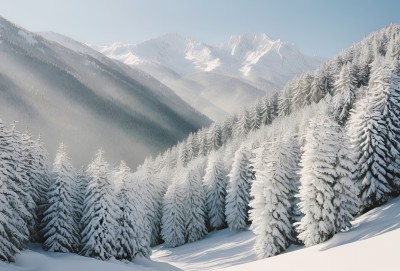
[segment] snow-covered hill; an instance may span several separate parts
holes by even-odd
[[[212,232],[205,239],[176,248],[165,248],[161,246],[155,248],[150,261],[146,259],[136,259],[134,263],[125,263],[114,260],[106,262],[71,254],[45,252],[37,245],[31,246],[31,250],[23,251],[17,258],[16,263],[10,264],[0,263],[0,270],[9,271],[31,270],[36,271],[71,270],[79,271],[88,270],[111,270],[118,271],[127,270],[140,271],[144,270],[149,271],[159,270],[166,271],[225,270],[223,271],[250,270],[254,271],[263,270],[299,270],[318,271],[322,269],[327,270],[361,270],[365,271],[388,270],[398,270],[397,258],[398,244],[397,240],[400,240],[400,198],[396,198],[381,207],[376,208],[357,218],[353,223],[354,227],[347,232],[336,234],[333,238],[322,244],[308,248],[293,245],[283,254],[258,261],[251,249],[254,242],[254,236],[250,231],[236,232],[225,230]]]
[[[137,44],[125,44],[117,42],[109,46],[92,46],[96,49],[111,58],[119,60],[129,65],[137,67],[147,72],[167,85],[186,101],[203,113],[215,120],[222,120],[226,115],[238,108],[237,97],[241,97],[239,104],[247,104],[271,91],[280,89],[288,80],[301,73],[314,68],[321,63],[321,59],[316,57],[309,57],[302,54],[291,44],[278,40],[274,40],[262,33],[252,33],[232,36],[227,41],[215,46],[209,45],[175,33],[166,35]],[[232,95],[225,95],[221,98],[219,93],[232,91]]]
[[[126,160],[130,165],[135,166],[147,156],[164,150],[169,146],[186,137],[189,133],[209,124],[210,120],[187,104],[167,87],[149,75],[119,62],[108,58],[87,46],[67,38],[59,36],[57,42],[46,40],[46,34],[42,36],[21,28],[0,17],[0,100],[0,117],[8,123],[17,120],[21,131],[27,127],[33,135],[40,134],[51,154],[54,152],[60,141],[64,141],[74,161],[80,164],[89,162],[98,147],[103,147],[110,162],[114,163],[122,159]],[[53,40],[57,36],[51,35]]]

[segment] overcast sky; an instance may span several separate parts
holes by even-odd
[[[212,45],[226,40],[230,35],[251,32],[263,32],[273,38],[294,43],[300,50],[309,55],[317,55],[325,57],[333,56],[343,49],[358,41],[371,32],[379,29],[391,23],[400,23],[400,0],[230,0],[40,0],[0,0],[0,15],[11,21],[32,31],[54,31],[86,43],[101,45],[106,45],[118,41],[136,43],[168,33],[177,32]]]

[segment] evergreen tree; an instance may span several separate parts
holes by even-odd
[[[41,231],[39,230],[41,225],[42,225],[43,215],[45,211],[48,207],[47,205],[48,201],[46,197],[47,192],[49,187],[50,177],[50,173],[49,156],[47,151],[45,148],[40,136],[35,140],[33,140],[32,151],[34,154],[34,158],[33,160],[34,164],[36,179],[37,183],[36,183],[38,194],[38,198],[36,204],[37,205],[36,214],[37,219],[36,232],[35,236],[33,236],[33,240],[39,242],[44,242],[43,236]]]
[[[209,146],[210,148],[210,146],[207,134],[207,130],[203,128],[198,132],[199,148],[199,155],[203,156],[207,156],[210,151]]]
[[[285,116],[289,115],[292,111],[292,107],[293,83],[291,80],[284,88],[279,96],[278,107],[278,115],[281,116]]]
[[[399,122],[399,75],[395,73],[395,68],[387,63],[380,65],[377,59],[375,65],[383,68],[375,68],[371,75],[368,92],[366,97],[360,100],[352,116],[350,126],[353,144],[356,150],[357,172],[356,178],[360,189],[360,196],[363,208],[366,210],[378,206],[387,201],[390,194],[396,191],[396,183],[398,183],[399,169]]]
[[[18,197],[15,193],[8,189],[7,184],[6,186],[7,179],[4,175],[0,175],[0,260],[9,262],[15,260],[15,254],[19,253],[19,249],[14,245],[13,239],[13,235],[21,234],[16,223],[18,223],[18,220],[14,219],[14,215],[12,212],[12,206],[10,206],[9,201],[10,197]]]
[[[72,186],[74,185],[74,171],[66,152],[64,144],[62,142],[57,151],[56,157],[53,166],[50,186],[47,194],[48,204],[47,202],[48,209],[45,211],[43,221],[43,235],[45,240],[43,246],[45,250],[56,252],[73,252],[79,242],[79,232],[78,221],[75,213],[73,196],[74,191]]]
[[[179,246],[185,244],[185,205],[185,189],[181,186],[180,180],[185,177],[181,172],[177,177],[172,183],[169,187],[164,197],[162,208],[162,219],[161,234],[163,239],[169,247],[174,247]]]
[[[150,232],[148,232],[148,237],[149,243],[153,246],[159,244],[161,241],[161,213],[163,198],[165,191],[164,183],[157,177],[156,170],[152,162],[147,158],[144,163],[139,168],[138,172],[141,184],[141,188],[145,196],[144,201],[146,208],[146,217]]]
[[[347,119],[350,111],[356,98],[356,91],[358,84],[357,75],[358,71],[355,65],[349,64],[345,64],[342,68],[339,74],[339,76],[335,82],[334,86],[335,98],[335,104],[334,113],[335,117],[340,124],[343,124]]]
[[[210,145],[208,149],[213,150],[218,150],[222,145],[222,129],[219,123],[214,123],[210,126],[208,134],[208,142]]]
[[[139,175],[131,174],[128,179],[126,184],[127,188],[127,192],[131,195],[126,199],[128,199],[132,208],[131,215],[129,219],[134,233],[134,238],[129,241],[134,242],[132,247],[136,247],[137,253],[134,255],[140,255],[147,258],[151,256],[151,250],[148,235],[152,231],[149,228],[146,218],[147,215],[144,203],[146,199],[145,198],[147,194],[142,190],[146,187],[140,185],[141,179],[138,178]]]
[[[149,251],[148,244],[144,234],[143,219],[145,215],[141,202],[138,198],[138,194],[134,192],[132,187],[134,183],[130,178],[130,168],[126,166],[125,162],[121,161],[120,165],[114,175],[114,183],[118,186],[117,199],[117,204],[119,208],[118,227],[116,238],[116,257],[119,259],[124,259],[131,260],[139,253],[143,254],[143,250],[146,252],[144,256],[149,256],[148,251]]]
[[[209,222],[212,228],[220,228],[225,226],[225,204],[226,190],[227,182],[225,169],[222,161],[217,153],[214,152],[209,155],[206,169],[206,173],[203,180],[206,192],[206,203]]]
[[[205,203],[206,197],[200,172],[201,171],[200,166],[197,161],[193,161],[188,167],[188,171],[185,177],[184,182],[186,192],[185,197],[185,236],[186,242],[193,242],[202,239],[207,232],[205,221],[206,217],[206,207]]]
[[[188,152],[187,147],[185,141],[179,143],[178,148],[178,153],[177,166],[184,167],[186,166],[189,160],[188,156]]]
[[[77,219],[78,223],[77,222],[79,237],[78,235],[79,242],[75,244],[74,245],[74,249],[78,251],[80,251],[82,247],[82,243],[81,242],[82,238],[81,234],[83,230],[83,225],[82,221],[84,201],[88,184],[88,177],[84,167],[80,167],[82,168],[75,174],[75,177],[74,182],[72,187],[74,192],[73,193],[74,214]]]
[[[108,165],[103,156],[103,151],[99,150],[91,164],[88,166],[87,173],[89,178],[84,203],[83,215],[82,219],[84,228],[82,232],[82,239],[83,247],[81,253],[84,256],[97,258],[103,260],[115,256],[115,230],[117,226],[116,217],[117,208],[114,199],[114,192],[113,185],[108,172]]]
[[[349,229],[351,226],[351,222],[354,218],[353,215],[357,213],[359,208],[358,191],[356,188],[354,181],[355,163],[354,154],[351,148],[349,139],[341,127],[338,129],[339,135],[338,133],[339,150],[337,154],[337,161],[336,168],[337,178],[333,188],[335,194],[333,204],[336,209],[335,216],[335,224],[336,232]]]
[[[251,183],[254,178],[253,166],[250,163],[250,152],[246,146],[243,146],[236,151],[232,168],[229,174],[229,181],[227,189],[225,215],[226,213],[226,220],[229,228],[236,230],[244,230],[248,222],[248,215],[250,196],[250,191]]]
[[[25,247],[29,239],[29,231],[27,227],[27,221],[33,218],[28,211],[26,206],[24,203],[27,196],[27,189],[23,189],[30,186],[24,185],[27,181],[21,178],[21,171],[18,165],[20,163],[18,153],[14,142],[12,139],[11,131],[7,129],[5,124],[0,118],[0,152],[1,156],[0,163],[0,176],[4,176],[5,187],[10,192],[6,194],[9,207],[13,217],[13,224],[15,228],[10,237],[13,245],[20,250]]]
[[[335,232],[335,207],[333,204],[334,196],[333,185],[337,176],[335,168],[336,161],[337,145],[340,142],[335,142],[336,131],[334,131],[334,122],[326,117],[316,117],[310,121],[310,125],[307,133],[305,146],[301,161],[302,168],[300,172],[301,176],[300,201],[299,206],[304,216],[297,225],[297,229],[299,233],[298,238],[307,246],[311,246],[325,241],[332,237]]]
[[[288,144],[275,139],[264,144],[256,152],[256,158],[254,161],[254,168],[257,175],[251,190],[251,194],[254,199],[250,202],[253,208],[250,212],[250,217],[252,221],[252,230],[257,235],[254,249],[259,258],[269,257],[278,254],[286,249],[292,239],[293,232],[290,217],[290,186],[293,176],[293,170],[292,166],[293,152]]]
[[[13,151],[14,170],[14,178],[18,186],[22,189],[24,193],[20,194],[20,197],[27,210],[29,215],[24,217],[29,231],[28,235],[30,240],[30,233],[34,230],[36,223],[36,209],[37,207],[34,198],[36,193],[33,187],[31,182],[29,173],[31,168],[30,164],[32,160],[29,156],[29,137],[25,139],[22,133],[16,129],[15,123],[13,123],[9,134],[11,147]]]
[[[302,214],[299,208],[298,204],[300,201],[299,195],[300,181],[300,177],[298,173],[300,169],[300,165],[299,165],[301,157],[300,145],[299,145],[297,136],[298,132],[292,131],[293,134],[284,138],[282,144],[286,145],[288,152],[286,163],[287,163],[287,167],[286,176],[290,180],[289,193],[289,199],[290,205],[289,214],[289,218],[292,225],[300,221],[302,217]],[[293,242],[299,242],[296,232],[294,230],[293,235],[294,235]]]

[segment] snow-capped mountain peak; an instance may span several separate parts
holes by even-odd
[[[275,40],[264,33],[248,33],[240,35],[233,35],[224,42],[217,45],[210,45],[185,36],[178,33],[172,33],[136,44],[113,43],[109,46],[95,46],[94,48],[109,57],[144,70],[168,86],[187,102],[208,116],[215,120],[224,118],[227,112],[231,112],[236,108],[238,102],[244,104],[264,95],[268,92],[281,88],[292,77],[315,67],[320,64],[322,60],[305,56],[291,44],[284,42],[279,39]]]
[[[236,56],[234,57],[242,58],[245,54],[249,52],[256,51],[262,48],[270,48],[275,41],[263,33],[247,33],[243,35],[234,35],[229,38],[226,42],[224,42],[216,47],[223,51],[229,52],[231,56]]]

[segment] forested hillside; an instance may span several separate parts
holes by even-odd
[[[400,61],[400,25],[390,25],[384,29],[370,35],[316,70],[304,74],[288,83],[283,90],[258,101],[222,122],[192,134],[185,140],[154,158],[149,158],[135,171],[131,171],[123,161],[118,168],[110,168],[100,149],[89,166],[77,172],[72,166],[63,143],[59,148],[51,171],[46,167],[44,151],[38,147],[25,151],[24,134],[19,135],[15,129],[0,128],[3,169],[1,173],[2,182],[0,229],[0,258],[11,261],[15,253],[24,248],[29,239],[44,242],[44,248],[51,251],[74,252],[104,260],[113,257],[130,260],[139,255],[148,256],[152,245],[164,242],[166,246],[174,247],[203,238],[208,231],[221,229],[244,230],[249,224],[256,237],[254,249],[260,258],[278,255],[294,242],[311,246],[324,242],[339,232],[348,230],[354,217],[386,202],[400,193]],[[29,161],[38,163],[43,170],[32,174]],[[41,187],[48,183],[46,194]]]
[[[27,127],[35,135],[40,133],[43,141],[53,156],[61,140],[69,146],[70,155],[77,164],[87,164],[98,147],[103,147],[110,161],[114,163],[122,159],[128,160],[130,165],[138,166],[146,156],[162,151],[178,141],[186,138],[189,133],[209,125],[211,121],[184,102],[171,90],[148,74],[108,58],[87,46],[72,40],[74,47],[82,46],[81,52],[75,51],[20,27],[8,21],[0,16],[0,63],[0,98],[1,118],[7,122],[18,121],[18,127]]]

